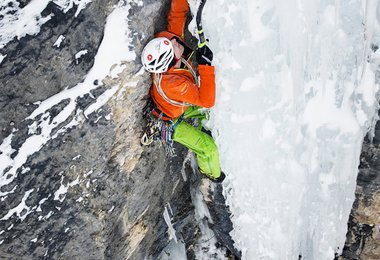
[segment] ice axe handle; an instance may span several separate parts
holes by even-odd
[[[204,31],[202,26],[201,15],[202,17],[203,8],[206,2],[206,0],[201,0],[201,2],[198,9],[196,17],[196,22],[198,31],[199,41],[198,48],[202,48],[203,46],[207,45],[207,42],[204,35]]]
[[[202,31],[198,31],[199,39],[198,49],[199,48],[201,48],[205,46],[205,44],[206,46],[208,42],[205,38],[204,33],[202,28]]]

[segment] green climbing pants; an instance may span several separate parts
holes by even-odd
[[[176,127],[173,136],[173,140],[183,145],[195,153],[197,158],[198,166],[201,172],[215,179],[220,177],[220,168],[218,150],[214,140],[211,136],[206,133],[201,131],[202,127],[201,120],[206,118],[205,112],[199,107],[189,107],[185,112],[182,119],[191,119],[195,118],[198,119],[198,128],[191,125],[184,120],[180,121]],[[178,120],[177,118],[174,122],[174,125]]]

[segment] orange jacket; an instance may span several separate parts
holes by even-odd
[[[200,87],[197,86],[190,70],[171,67],[167,72],[161,74],[160,86],[166,97],[177,102],[189,104],[207,108],[214,106],[215,102],[215,81],[214,66],[199,65],[198,70],[200,77]],[[171,7],[168,17],[168,23],[167,30],[156,34],[155,37],[166,37],[170,39],[175,36],[179,37],[183,40],[184,36],[184,26],[186,21],[186,17],[189,9],[187,0],[172,0]],[[167,101],[158,91],[155,85],[158,80],[154,73],[152,75],[154,83],[150,91],[152,98],[159,110],[160,110],[166,115],[171,118],[176,118],[183,114],[189,106],[185,105],[175,105]]]

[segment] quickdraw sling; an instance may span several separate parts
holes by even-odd
[[[175,153],[173,145],[173,141],[172,136],[177,126],[183,119],[183,114],[174,122],[171,120],[163,120],[161,112],[159,119],[151,114],[155,107],[152,108],[153,101],[150,101],[144,110],[144,118],[148,121],[143,135],[141,138],[141,143],[144,145],[150,145],[154,141],[161,141],[165,148],[167,154],[170,156],[174,155]]]

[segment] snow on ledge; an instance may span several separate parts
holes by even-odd
[[[96,80],[101,81],[111,73],[111,68],[122,66],[122,62],[135,60],[136,54],[129,49],[131,39],[128,24],[129,4],[120,5],[116,6],[112,13],[108,16],[105,27],[103,40],[98,49],[93,66],[87,75],[84,81],[69,89],[68,88],[57,94],[45,100],[34,103],[39,106],[26,119],[34,120],[30,124],[29,130],[38,125],[41,131],[39,133],[31,131],[30,135],[20,147],[16,156],[12,157],[13,151],[11,144],[14,135],[12,134],[5,138],[0,145],[0,187],[10,184],[16,178],[18,171],[25,163],[29,156],[39,151],[47,142],[87,119],[80,116],[81,112],[77,107],[77,99],[87,94],[92,90],[98,87],[92,83]],[[108,102],[117,89],[117,87],[113,87],[102,95],[85,111],[87,115],[95,111]],[[69,100],[68,104],[63,108],[61,112],[54,116],[47,112],[45,112],[63,100]],[[4,214],[6,215],[1,220],[6,220],[16,212],[19,218],[24,219],[28,214],[21,216],[19,211],[16,209]],[[27,198],[34,190],[29,190],[20,205],[24,205]],[[63,199],[60,192],[64,192],[66,185],[54,196]],[[31,2],[35,4],[39,3],[42,11],[44,1],[39,0]],[[60,128],[55,135],[53,130],[64,122],[68,122]],[[0,197],[5,198],[6,195],[15,191],[13,191],[0,193]],[[2,37],[0,43],[5,43]],[[5,29],[0,26],[1,30]]]
[[[55,47],[59,48],[64,40],[66,38],[62,35],[61,34],[53,45]]]
[[[35,190],[33,188],[25,193],[23,198],[19,205],[12,209],[2,218],[0,220],[8,220],[11,216],[15,214],[23,221],[26,217],[28,215],[31,213],[30,207],[27,206],[26,203],[25,203],[30,194]]]
[[[18,40],[27,35],[37,35],[40,31],[40,27],[47,22],[53,17],[53,13],[43,18],[41,14],[51,0],[33,0],[23,8],[19,8],[19,3],[15,0],[7,0],[0,4],[0,15],[4,17],[0,21],[0,49],[4,48],[6,45],[16,37]],[[75,6],[74,5],[78,6],[75,15],[76,18],[79,14],[92,0],[54,0],[56,1],[51,1],[61,7],[63,12],[65,13]]]
[[[1,64],[7,55],[4,55],[0,54],[0,64]]]

